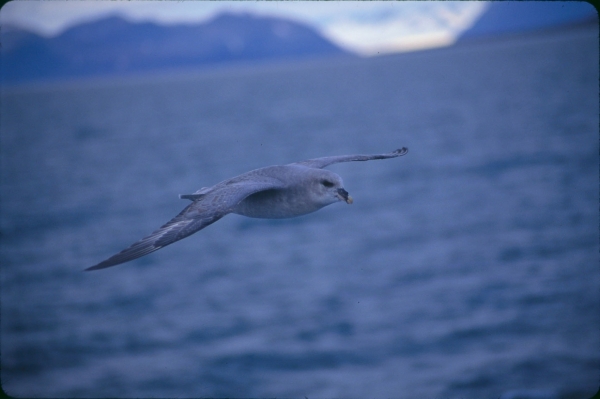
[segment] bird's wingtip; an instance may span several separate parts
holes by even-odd
[[[116,265],[120,263],[111,263],[104,261],[100,263],[82,270],[86,272],[91,271],[98,270],[106,268]]]
[[[402,148],[395,150],[396,151],[392,152],[398,156],[402,156],[404,155],[408,152],[408,148],[406,147],[402,147]]]

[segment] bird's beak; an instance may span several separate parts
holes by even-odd
[[[347,204],[351,204],[353,203],[353,199],[352,198],[346,190],[342,188],[341,188],[337,190],[337,194],[340,199],[344,200]]]

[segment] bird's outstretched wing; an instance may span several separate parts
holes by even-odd
[[[230,213],[232,208],[246,197],[257,192],[282,187],[281,182],[275,179],[270,179],[266,177],[262,177],[258,180],[225,181],[209,189],[205,189],[200,197],[196,199],[171,220],[146,237],[136,242],[129,247],[107,259],[84,270],[88,271],[106,268],[130,261],[148,254],[186,237],[204,228]]]
[[[383,154],[361,155],[349,155],[333,156],[311,159],[303,161],[292,163],[292,165],[301,165],[313,168],[317,168],[319,169],[335,163],[355,161],[365,161],[372,160],[393,158],[405,155],[409,150],[405,147],[389,153]]]

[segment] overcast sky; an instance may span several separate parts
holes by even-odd
[[[204,21],[223,11],[244,12],[289,18],[311,25],[336,44],[364,55],[411,50],[452,44],[459,33],[468,28],[487,7],[486,2],[474,1],[262,1],[202,1],[188,0],[184,1],[108,0],[68,0],[16,0],[5,5],[0,11],[0,23],[14,25],[48,36],[52,36],[75,24],[117,14],[131,21],[153,21],[161,24],[194,23]]]

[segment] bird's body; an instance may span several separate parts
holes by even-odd
[[[408,149],[402,148],[391,153],[375,155],[353,155],[318,158],[286,165],[271,166],[250,171],[212,186],[203,188],[194,193],[179,196],[193,201],[174,218],[154,232],[121,252],[85,270],[95,270],[117,265],[143,256],[188,236],[215,222],[229,213],[233,213],[256,218],[290,218],[313,212],[325,206],[341,201],[352,203],[352,199],[344,188],[342,179],[337,174],[321,168],[334,163],[392,158],[405,155]]]
[[[332,172],[324,170],[311,168],[300,165],[284,165],[267,167],[253,171],[241,176],[255,178],[259,177],[281,181],[281,187],[259,191],[246,197],[232,209],[232,213],[255,218],[265,218],[269,219],[294,217],[313,212],[325,206],[340,200],[337,192],[329,196],[321,196],[319,191],[315,191],[317,195],[312,195],[313,190],[317,190],[321,187],[327,188],[320,183],[321,180],[335,182],[341,189],[342,183],[338,176]],[[300,184],[288,185],[288,181],[293,181]],[[315,197],[310,201],[304,201],[303,199],[311,197]]]

